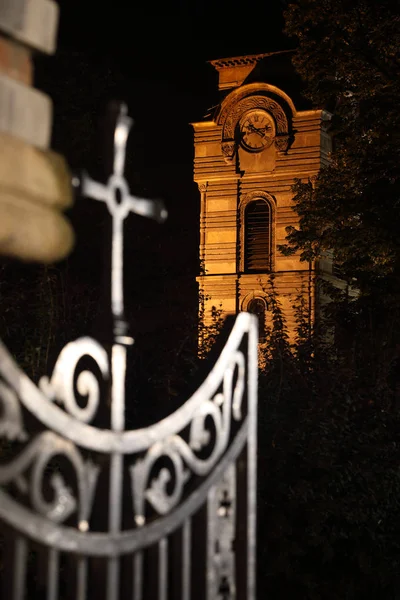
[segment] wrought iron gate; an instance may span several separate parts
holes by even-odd
[[[1,452],[0,475],[1,563],[2,597],[10,600],[45,599],[166,600],[255,600],[255,596],[257,320],[248,313],[239,314],[217,362],[197,391],[173,414],[146,429],[124,430],[126,350],[131,342],[123,316],[122,258],[123,254],[123,222],[130,211],[161,219],[165,217],[163,205],[130,196],[123,173],[126,141],[131,123],[123,109],[116,127],[114,173],[105,187],[84,176],[80,182],[83,194],[106,202],[113,221],[112,276],[112,311],[114,318],[114,342],[109,352],[93,338],[84,337],[70,343],[62,350],[50,378],[42,377],[37,387],[21,370],[0,342],[0,430]],[[106,427],[97,426],[99,414],[109,422]]]

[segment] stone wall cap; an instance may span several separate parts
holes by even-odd
[[[4,32],[14,39],[24,44],[33,49],[49,54],[55,53],[59,16],[59,8],[57,3],[52,0],[2,0],[0,3],[0,30]]]

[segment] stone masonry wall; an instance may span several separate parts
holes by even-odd
[[[52,101],[47,95],[33,87],[34,77],[34,55],[38,52],[49,54],[55,53],[59,14],[58,5],[52,0],[1,0],[0,5],[0,253],[29,261],[51,262],[64,258],[74,244],[72,228],[61,212],[72,203],[70,175],[63,158],[50,150],[52,126]]]

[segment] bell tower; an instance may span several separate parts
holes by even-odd
[[[263,328],[268,322],[268,292],[271,274],[291,331],[294,325],[292,304],[299,294],[303,294],[313,313],[315,304],[314,272],[317,267],[300,261],[299,256],[286,257],[278,251],[278,246],[285,243],[286,227],[297,224],[298,218],[293,209],[292,186],[296,179],[307,180],[317,174],[322,165],[329,160],[331,142],[325,126],[330,119],[330,114],[322,110],[309,110],[296,88],[296,75],[291,65],[291,52],[251,55],[210,61],[219,76],[220,103],[203,120],[192,124],[194,131],[194,178],[200,193],[200,257],[202,272],[197,279],[206,322],[210,317],[212,306],[221,307],[225,315],[247,310],[258,315],[260,322],[260,342]],[[327,260],[326,265],[319,263],[318,268],[331,269]]]

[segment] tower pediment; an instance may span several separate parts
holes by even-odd
[[[209,62],[217,71],[219,75],[219,90],[228,90],[240,86],[252,71],[259,61],[274,53],[265,53],[263,54],[257,54],[226,58],[216,59]]]

